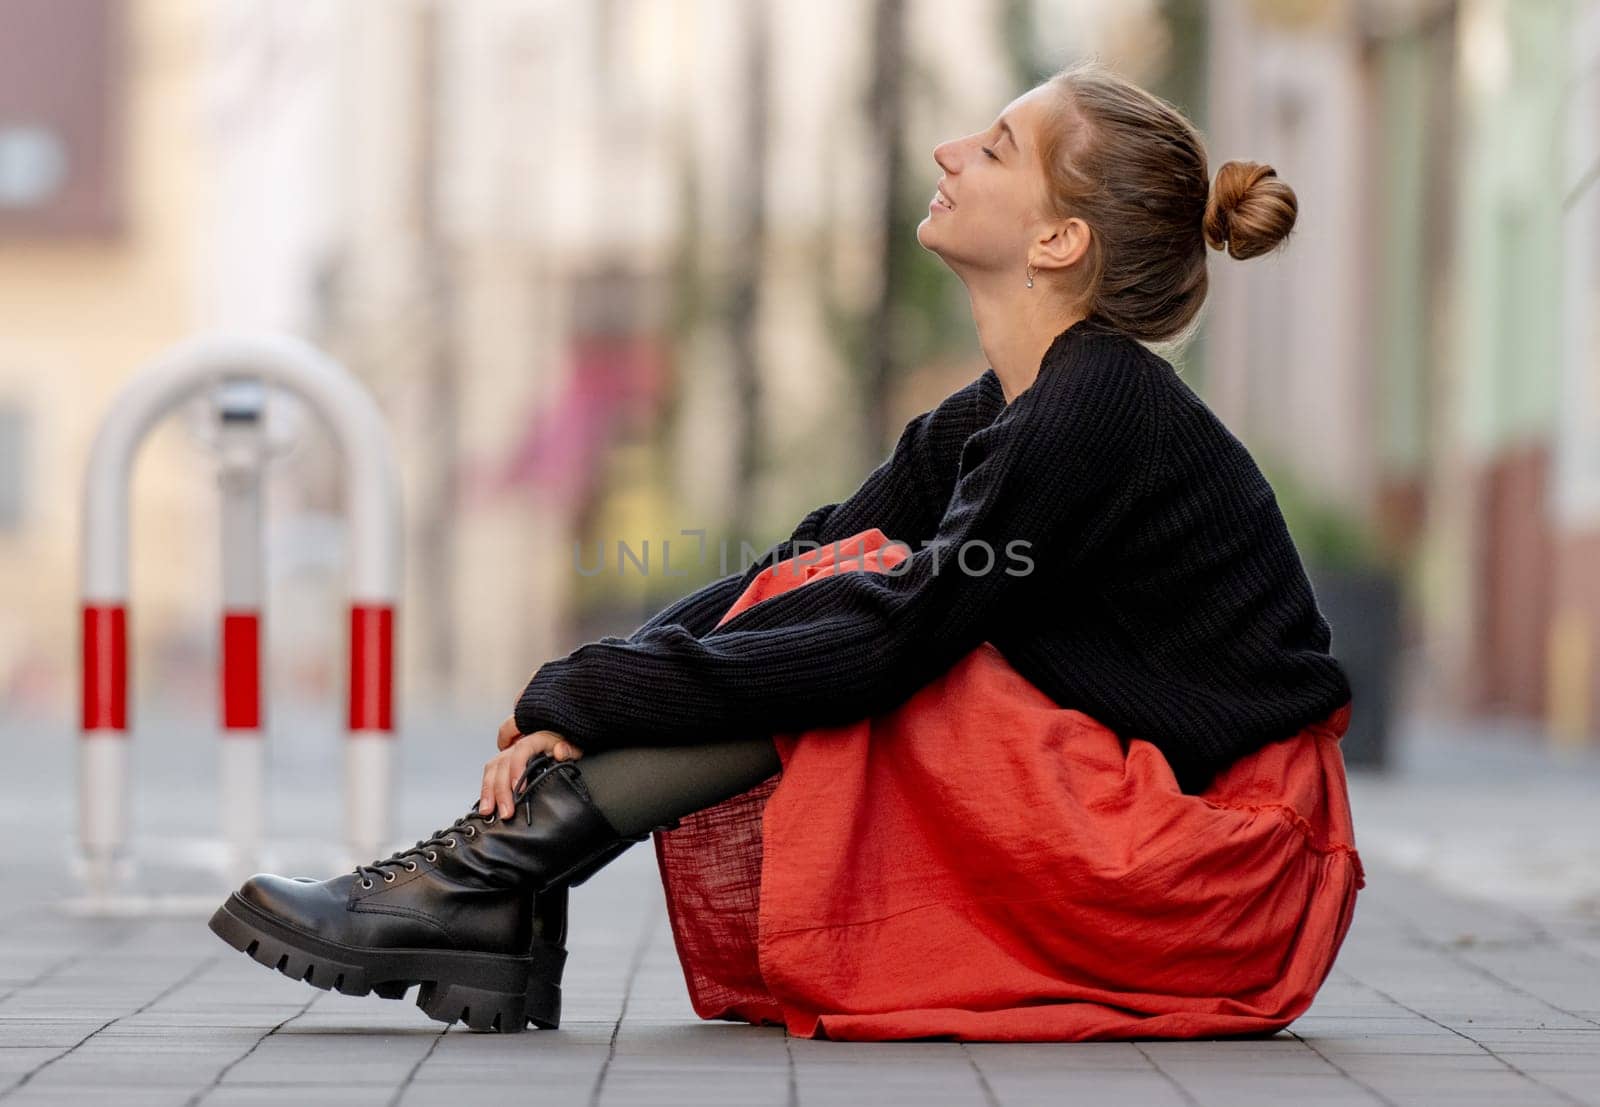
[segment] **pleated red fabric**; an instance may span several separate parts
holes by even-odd
[[[701,1018],[783,1025],[795,1036],[858,1041],[925,1038],[983,1041],[1058,1041],[1251,1035],[1279,1030],[1305,1011],[1330,971],[1365,881],[1354,841],[1340,740],[1349,722],[1349,702],[1291,738],[1271,743],[1224,769],[1202,795],[1183,794],[1158,748],[1051,701],[985,642],[893,711],[844,725],[774,736],[783,771],[741,795],[692,814],[653,837],[674,939],[693,1007]],[[723,620],[770,596],[834,572],[891,570],[908,553],[874,527],[833,546],[778,563],[754,578]]]

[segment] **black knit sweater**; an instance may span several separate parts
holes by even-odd
[[[1073,324],[1051,342],[1034,383],[1007,404],[993,368],[907,424],[891,456],[846,501],[820,506],[748,570],[723,577],[667,607],[627,638],[605,636],[539,667],[518,699],[513,716],[520,731],[555,729],[585,750],[723,740],[834,725],[889,711],[985,640],[1060,706],[1082,710],[1124,736],[1146,738],[1163,752],[1184,792],[1201,792],[1220,768],[1271,741],[1289,737],[1351,698],[1346,673],[1329,652],[1330,634],[1269,485],[1246,450],[1165,360],[1140,343],[1092,319]],[[910,557],[891,572],[845,571],[768,598],[714,627],[759,571],[871,527],[905,543]]]

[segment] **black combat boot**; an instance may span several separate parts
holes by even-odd
[[[263,874],[253,876],[215,912],[208,925],[219,937],[262,964],[325,990],[402,999],[411,985],[420,983],[417,1004],[429,1017],[450,1023],[459,1019],[475,1030],[522,1031],[530,1021],[540,1028],[558,1027],[569,890],[651,833],[622,837],[593,804],[576,765],[541,753],[530,760],[514,792],[516,811],[506,820],[472,810],[449,827],[388,858],[322,882]]]

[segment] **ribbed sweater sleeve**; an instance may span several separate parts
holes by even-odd
[[[896,706],[983,641],[1047,575],[1055,588],[1105,538],[1135,494],[1154,433],[1155,411],[1145,376],[1121,346],[1069,331],[1057,337],[1043,358],[1037,379],[991,422],[968,436],[958,452],[954,488],[931,536],[891,572],[843,571],[768,598],[698,637],[684,625],[664,621],[627,639],[604,637],[540,667],[521,694],[514,713],[519,730],[554,729],[586,751],[629,745],[661,745],[795,731],[849,722]],[[817,532],[839,537],[867,526],[882,526],[886,515],[861,521],[828,513]],[[915,452],[918,436],[909,429],[900,442]],[[915,522],[893,523],[909,533]]]
[[[645,622],[629,638],[633,639],[668,624],[681,626],[697,636],[705,633],[711,629],[742,592],[744,573],[736,572],[717,579],[668,605]]]

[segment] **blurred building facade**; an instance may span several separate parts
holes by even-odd
[[[401,695],[511,703],[533,666],[600,629],[624,631],[654,608],[764,547],[818,500],[846,494],[866,468],[838,407],[850,381],[822,296],[862,300],[873,288],[874,178],[861,115],[874,5],[860,0],[783,11],[732,0],[612,0],[584,5],[508,0],[472,4],[219,0],[199,8],[153,0],[32,0],[9,10],[12,53],[50,59],[62,102],[82,83],[100,89],[92,130],[108,147],[98,179],[112,216],[60,227],[26,213],[0,226],[0,387],[5,465],[0,683],[8,710],[76,713],[79,486],[91,439],[117,389],[155,352],[200,328],[281,328],[323,345],[362,378],[389,417],[403,464],[407,589],[397,622]],[[216,692],[217,496],[208,456],[189,432],[199,405],[154,433],[133,473],[132,709],[151,703],[205,712]],[[267,483],[268,693],[336,697],[344,672],[342,479],[325,428],[288,402],[298,441]],[[911,9],[907,32],[923,73],[912,124],[927,152],[955,126],[977,129],[1016,91],[1006,73],[996,0]],[[717,533],[740,464],[729,443],[734,385],[726,317],[693,301],[744,297],[758,281],[762,303],[753,352],[761,367],[760,411],[773,464],[764,475],[757,533]],[[896,400],[905,418],[979,370],[970,351]],[[754,60],[766,77],[765,161],[749,157],[748,80]],[[61,61],[88,26],[105,46],[91,79]],[[603,542],[603,572],[580,577],[571,541],[582,533]],[[756,192],[765,212],[765,237],[754,255],[738,210]],[[0,89],[6,116],[36,110],[21,71]],[[652,560],[619,568],[618,542]],[[674,541],[670,576],[661,562],[663,539]],[[931,155],[916,171],[935,181]]]
[[[611,0],[594,4],[218,4],[213,150],[240,199],[216,207],[210,268],[233,276],[209,306],[212,323],[284,326],[313,336],[367,381],[390,416],[402,454],[408,522],[407,589],[398,624],[403,678],[411,694],[510,705],[536,663],[602,632],[626,633],[655,607],[741,564],[741,538],[758,552],[823,495],[844,495],[863,472],[856,450],[823,449],[840,416],[835,398],[850,375],[829,337],[819,286],[850,299],[870,292],[871,177],[859,119],[871,3],[843,0],[797,12],[737,2]],[[740,464],[729,428],[739,419],[727,301],[756,292],[759,284],[760,414],[775,463],[757,534],[718,533]],[[961,86],[937,95],[990,107],[1010,97],[996,43],[973,39],[969,28],[996,25],[993,2],[972,0],[964,11],[921,8],[911,33],[935,72],[965,51]],[[782,45],[769,58],[764,161],[749,156],[748,74],[754,35]],[[753,246],[740,211],[758,190],[767,226]],[[297,510],[335,511],[342,491],[328,482]]]
[[[78,487],[92,434],[115,390],[144,358],[199,327],[269,327],[305,335],[349,364],[387,412],[403,464],[407,589],[398,619],[401,707],[415,696],[509,706],[536,663],[599,633],[624,633],[650,611],[779,537],[809,506],[847,494],[874,459],[861,451],[852,347],[837,307],[870,300],[880,280],[877,157],[866,111],[879,0],[831,0],[799,9],[729,0],[481,0],[473,4],[219,0],[199,8],[150,0],[10,0],[26,32],[5,39],[16,57],[65,55],[61,42],[103,42],[95,75],[0,67],[0,115],[58,119],[92,186],[65,199],[26,199],[50,173],[49,135],[0,133],[0,694],[10,709],[69,710],[75,696]],[[911,0],[906,6],[908,180],[931,191],[937,142],[983,126],[1016,94],[1015,40],[1056,65],[1093,50],[1143,82],[1183,51],[1199,54],[1203,95],[1185,106],[1207,134],[1213,170],[1230,157],[1271,162],[1301,197],[1300,223],[1285,252],[1244,264],[1216,255],[1200,353],[1181,356],[1199,391],[1246,444],[1376,526],[1407,581],[1418,695],[1440,711],[1510,712],[1593,738],[1600,591],[1586,570],[1600,512],[1600,343],[1596,337],[1600,186],[1595,185],[1597,0]],[[134,474],[134,692],[206,706],[215,688],[216,493],[206,454],[177,419],[156,434]],[[298,444],[269,482],[267,635],[279,691],[335,699],[344,674],[342,479],[328,436],[302,413]],[[946,274],[934,314],[952,337],[895,385],[897,418],[923,410],[982,369],[960,284]],[[763,428],[756,514],[745,534],[718,531],[748,463],[733,433],[750,401]],[[652,557],[647,575],[618,562],[617,542]],[[755,320],[747,342],[731,324],[743,303]],[[749,395],[740,358],[760,367]]]
[[[1283,457],[1304,481],[1374,522],[1393,563],[1405,572],[1414,692],[1432,711],[1522,718],[1568,741],[1596,741],[1600,727],[1600,604],[1592,568],[1600,510],[1600,332],[1596,331],[1600,137],[1600,5],[1590,0],[1213,0],[1211,157],[1269,160],[1294,185],[1302,205],[1292,247],[1267,266],[1218,266],[1208,340],[1209,402],[1243,438]]]
[[[78,628],[77,559],[82,477],[92,436],[109,398],[137,363],[193,329],[201,228],[193,217],[202,193],[202,147],[196,140],[194,114],[203,59],[197,12],[190,5],[83,0],[13,0],[0,35],[0,486],[0,702],[8,713],[46,710],[76,717]],[[156,680],[170,696],[204,702],[214,682],[209,671],[197,682],[186,679],[203,661],[186,629],[197,581],[204,598],[215,598],[214,552],[201,536],[210,488],[191,474],[198,458],[177,423],[170,423],[152,436],[133,480],[138,509],[131,536],[137,604],[129,623],[133,680]]]

